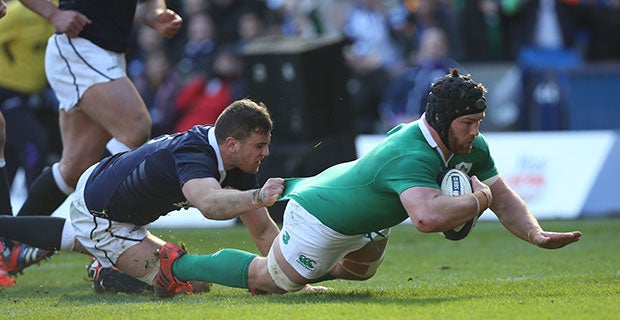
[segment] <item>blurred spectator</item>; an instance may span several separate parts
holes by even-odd
[[[181,75],[173,66],[166,53],[160,49],[149,53],[144,60],[144,72],[138,77],[131,78],[133,81],[145,102],[152,120],[152,136],[157,136],[174,132],[174,126],[178,116],[174,103],[177,94],[181,87],[182,83]]]
[[[261,18],[258,14],[254,12],[248,11],[241,15],[238,22],[238,26],[239,38],[237,42],[237,51],[242,52],[243,48],[246,44],[259,37],[266,35],[267,30],[265,24]]]
[[[454,18],[450,16],[452,9],[452,1],[424,0],[405,0],[403,8],[405,14],[403,24],[399,32],[400,45],[403,49],[406,57],[410,60],[410,63],[414,63],[416,52],[420,48],[421,36],[426,29],[436,27],[440,28],[445,32],[449,42],[453,43],[453,37],[451,33],[454,28],[453,25],[457,22],[453,22]]]
[[[158,32],[151,28],[138,23],[135,29],[136,36],[135,37],[135,44],[132,48],[132,52],[131,56],[127,58],[127,73],[131,79],[143,77],[146,70],[146,61],[147,57],[151,52],[165,50],[164,39]]]
[[[174,131],[179,132],[187,130],[195,125],[202,124],[213,124],[221,112],[235,99],[246,96],[244,88],[239,86],[240,64],[240,59],[233,48],[224,45],[216,54],[212,73],[203,73],[203,75],[198,75],[191,79],[182,87],[177,96],[175,103],[178,114],[178,119],[175,125]]]
[[[345,62],[350,70],[351,74],[347,84],[347,89],[351,99],[352,110],[356,118],[355,125],[357,133],[371,133],[375,131],[374,125],[379,120],[378,107],[386,83],[390,82],[404,67],[401,51],[394,39],[390,22],[386,10],[381,0],[358,0],[347,14],[344,27],[344,34],[350,43],[343,49]]]
[[[198,14],[207,12],[209,5],[210,0],[183,0],[182,4],[182,8],[183,16],[186,19],[190,18],[195,15]]]
[[[210,0],[207,11],[212,18],[214,26],[217,31],[215,40],[217,44],[224,44],[233,43],[239,40],[239,33],[238,29],[240,16],[248,12],[253,12],[262,17],[266,10],[264,1],[260,0]]]
[[[502,93],[502,96],[489,95],[489,100],[502,101],[498,105],[498,110],[504,110],[504,114],[515,114],[517,128],[523,130],[561,130],[566,128],[567,71],[581,65],[580,45],[581,47],[579,10],[575,0],[520,0],[513,8],[514,13],[510,18],[509,28],[511,43],[510,54],[516,57],[517,64],[513,70],[509,70],[498,83],[495,93]],[[506,121],[503,125],[512,127],[512,124]],[[515,109],[516,102],[516,112],[510,111]]]
[[[335,31],[330,29],[329,21],[325,20],[323,7],[334,1],[298,0],[267,0],[266,3],[269,9],[276,13],[279,19],[278,24],[280,27],[280,33],[285,36],[294,37],[304,37],[309,38],[316,37]],[[338,13],[342,14],[343,10]]]
[[[46,131],[46,126],[39,121],[38,114],[43,116],[50,110],[55,110],[56,106],[50,107],[45,105],[46,100],[41,98],[47,86],[44,67],[45,48],[49,36],[53,34],[55,28],[44,19],[25,7],[18,1],[11,1],[6,4],[9,14],[0,20],[0,42],[2,46],[0,53],[0,107],[6,123],[6,142],[4,149],[6,164],[5,170],[8,182],[12,183],[18,169],[23,168],[25,175],[26,184],[28,188],[48,163],[48,152],[60,153],[60,149],[50,150],[52,140]],[[55,116],[54,121],[47,124],[55,131],[59,131]]]
[[[481,0],[471,1],[461,0],[460,3],[458,22],[458,34],[457,39],[461,39],[457,44],[460,51],[458,55],[462,61],[476,61],[478,62],[508,60],[508,38],[506,26],[508,19],[503,10],[510,10],[501,4],[506,1],[492,0]]]
[[[415,63],[407,69],[405,73],[397,78],[387,86],[385,94],[380,105],[381,124],[379,128],[381,132],[386,132],[399,123],[408,122],[418,119],[425,109],[428,94],[432,83],[448,72],[450,68],[463,68],[449,56],[449,44],[446,34],[441,28],[431,27],[424,30],[421,36],[419,50],[415,58]]]
[[[577,49],[579,42],[579,9],[572,0],[518,0],[513,10],[508,27],[510,42],[509,54],[513,57],[518,57],[522,50],[536,49],[537,50],[570,50]]]
[[[215,27],[211,15],[203,12],[194,14],[189,18],[187,30],[186,29],[187,38],[181,58],[176,67],[185,79],[191,77],[196,73],[206,72],[209,73],[212,67],[214,54],[216,48],[215,33]]]
[[[342,30],[344,30],[344,26],[346,17],[342,12],[348,12],[351,8],[355,1],[353,0],[339,0],[337,1],[322,1],[322,2],[318,9],[322,18],[324,34],[329,35],[340,35]],[[396,2],[400,2],[399,0]]]
[[[585,59],[591,61],[599,61],[620,60],[620,0],[610,0],[598,1],[588,0],[582,1],[580,9],[583,14],[583,22],[587,29],[588,33],[587,47],[585,49]]]

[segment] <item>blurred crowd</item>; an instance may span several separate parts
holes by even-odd
[[[417,118],[424,107],[429,84],[453,67],[461,67],[461,63],[508,61],[522,61],[541,50],[572,52],[587,61],[620,60],[620,32],[620,10],[620,1],[608,0],[316,0],[169,0],[167,4],[184,18],[184,29],[173,40],[165,40],[153,34],[152,30],[141,25],[136,29],[134,45],[128,55],[128,72],[150,108],[154,126],[153,134],[182,131],[196,124],[213,122],[221,110],[233,100],[247,96],[247,84],[243,76],[243,51],[246,44],[260,37],[273,36],[310,38],[337,34],[345,39],[343,57],[348,69],[346,86],[357,133],[383,133],[397,123]]]
[[[184,23],[181,31],[172,40],[157,36],[153,30],[135,23],[132,47],[127,54],[127,71],[149,108],[153,124],[152,135],[182,131],[196,124],[213,123],[221,111],[233,100],[247,96],[247,83],[243,75],[243,51],[247,44],[265,36],[300,37],[307,38],[338,35],[344,38],[342,54],[347,67],[346,86],[356,133],[383,133],[397,123],[418,118],[424,106],[430,84],[453,67],[475,62],[515,62],[524,66],[549,52],[576,57],[576,61],[620,61],[620,0],[215,0],[167,0],[168,6],[183,17]],[[45,101],[53,105],[53,98],[48,94]]]

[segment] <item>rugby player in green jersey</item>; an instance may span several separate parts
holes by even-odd
[[[551,249],[561,248],[580,239],[581,231],[561,233],[544,231],[517,193],[510,188],[498,172],[485,139],[479,132],[479,125],[485,116],[486,103],[484,86],[454,70],[433,83],[424,115],[419,120],[397,126],[389,132],[386,138],[367,154],[354,161],[335,165],[312,177],[286,180],[283,200],[289,200],[284,216],[283,226],[266,257],[255,257],[248,267],[248,286],[258,292],[285,293],[307,288],[307,284],[330,279],[367,280],[373,276],[384,257],[384,251],[390,235],[390,228],[409,219],[417,230],[425,233],[449,231],[478,216],[489,207],[505,227],[517,237],[542,248]],[[471,176],[474,194],[455,197],[442,195],[436,179],[444,169],[458,168]],[[179,279],[185,279],[184,270],[173,265],[172,270]],[[217,284],[226,275],[214,275],[207,280]]]

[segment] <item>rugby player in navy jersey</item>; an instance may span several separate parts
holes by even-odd
[[[185,250],[172,243],[167,243],[148,232],[147,225],[171,211],[195,207],[208,219],[223,220],[239,217],[246,226],[261,255],[266,255],[279,230],[266,209],[277,201],[283,192],[284,180],[280,178],[269,178],[262,187],[258,185],[256,174],[263,159],[269,155],[269,144],[271,139],[272,121],[265,105],[246,99],[234,102],[224,110],[214,125],[197,126],[183,133],[158,137],[133,150],[106,158],[84,172],[71,199],[70,210],[71,221],[56,217],[0,217],[0,235],[39,247],[57,250],[71,250],[92,254],[105,268],[114,267],[128,275],[154,287],[160,297],[170,297],[181,291],[188,293],[192,291],[190,280],[202,281],[211,274],[224,271],[206,267],[214,258],[228,272],[236,272],[228,268],[235,265],[238,273],[247,272],[247,264],[257,255],[233,250],[222,250],[216,254],[197,256],[185,255]],[[247,288],[247,277],[232,277],[225,285]],[[183,263],[176,263],[174,268],[184,268],[186,278],[178,279],[172,272],[172,262],[184,256]]]

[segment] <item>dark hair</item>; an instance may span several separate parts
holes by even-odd
[[[450,69],[450,73],[443,76],[432,84],[428,97],[425,114],[426,120],[432,128],[436,130],[444,144],[449,148],[448,133],[450,126],[454,119],[464,115],[482,112],[486,109],[486,99],[484,95],[487,92],[483,85],[472,80],[470,75],[460,75],[458,69]]]
[[[252,133],[256,133],[266,135],[271,135],[273,124],[269,112],[264,104],[255,102],[249,99],[241,99],[233,102],[220,114],[216,121],[215,126],[216,130],[215,133],[218,144],[222,143],[228,137],[232,137],[238,140],[242,141],[248,138]]]

